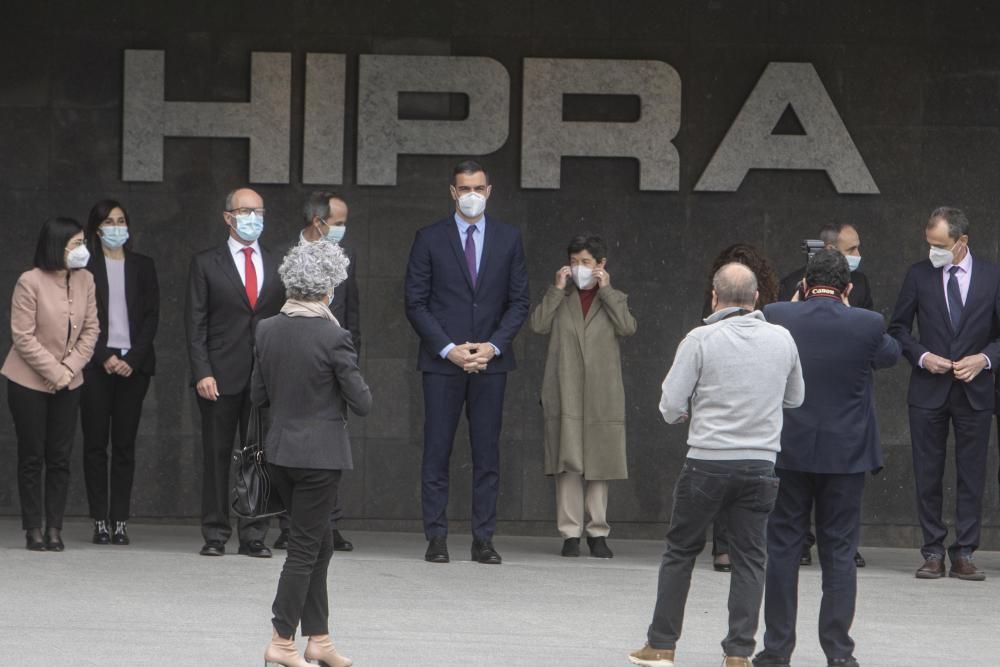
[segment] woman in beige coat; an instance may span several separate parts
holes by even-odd
[[[533,332],[550,335],[542,392],[544,423],[545,474],[556,477],[557,526],[564,539],[562,555],[572,557],[580,555],[580,536],[585,532],[592,557],[613,558],[605,540],[610,531],[606,518],[608,480],[627,478],[625,400],[618,338],[634,334],[637,324],[628,307],[626,294],[613,288],[606,267],[606,244],[597,236],[576,236],[568,247],[569,264],[561,268],[529,320]]]
[[[61,531],[69,483],[69,458],[74,435],[84,368],[93,354],[99,331],[93,276],[84,269],[89,259],[83,228],[77,221],[67,218],[55,218],[47,221],[41,230],[34,260],[34,268],[20,275],[13,292],[11,307],[12,347],[0,371],[8,380],[8,404],[14,421],[18,451],[17,475],[23,528],[26,532],[26,545],[29,550],[63,551]],[[43,516],[46,528],[44,538],[42,534]],[[44,501],[42,482],[44,468]]]

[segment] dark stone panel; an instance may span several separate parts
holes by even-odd
[[[360,3],[349,0],[301,0],[293,5],[294,27],[296,34],[320,33],[343,35],[369,35],[376,25],[376,16],[369,3]]]
[[[10,3],[4,10],[4,22],[0,27],[0,31],[15,33],[28,29],[35,31],[46,29],[50,24],[50,0],[36,0],[32,2],[24,2]]]
[[[480,36],[522,36],[530,34],[532,27],[531,22],[526,18],[531,16],[532,0],[511,0],[501,3],[491,2],[487,0],[455,0],[453,12],[456,18],[452,23],[452,32],[455,37],[467,37],[473,32],[470,28],[475,27],[476,39]]]
[[[133,27],[131,19],[131,3],[123,2],[108,2],[100,0],[53,0],[50,4],[48,19],[52,26],[66,32],[84,29],[106,30],[108,35]],[[17,3],[21,4],[34,4],[32,3]]]
[[[446,37],[452,33],[453,25],[469,19],[454,12],[454,0],[427,0],[417,3],[409,2],[405,0],[380,0],[368,4],[369,11],[375,16],[370,30],[376,35],[411,35],[425,37]],[[477,19],[471,25],[478,24]]]
[[[761,34],[765,33],[768,19],[768,9],[765,3],[757,2],[741,2],[737,0],[716,0],[703,3],[695,2],[690,4],[689,37],[693,43],[751,43],[759,41]]]
[[[420,375],[406,359],[391,359],[369,358],[366,365],[365,379],[373,390],[373,402],[372,409],[366,419],[368,437],[379,439],[404,439],[414,434],[414,424],[420,423],[422,416],[422,405],[419,400],[413,401],[411,397],[419,396],[421,389]]]
[[[690,41],[690,16],[700,10],[685,2],[659,2],[651,3],[625,2],[612,5],[612,37],[628,42],[636,40],[648,40],[658,42],[675,42],[686,43]]]
[[[364,444],[365,474],[365,493],[364,516],[370,519],[420,519],[420,470],[423,445],[419,439],[386,439],[368,438]]]
[[[925,85],[925,98],[924,117],[926,124],[933,126],[1000,126],[1000,53],[984,59],[980,53],[959,53],[956,64],[949,60],[930,68]]]
[[[406,359],[407,371],[416,371],[416,357],[419,340],[404,316],[403,289],[403,279],[370,278],[368,282],[367,298],[362,304],[363,347],[368,359]]]
[[[835,101],[838,111],[852,135],[858,130],[858,126],[877,126],[896,129],[921,125],[924,114],[924,79],[928,61],[932,60],[925,48],[910,46],[859,45],[848,49],[843,70],[843,93]]]
[[[0,88],[0,106],[7,107],[40,107],[49,103],[50,82],[51,44],[46,38],[18,34],[5,36],[0,42],[0,80],[3,84]]]
[[[34,108],[0,107],[0,128],[6,128],[0,134],[0,153],[4,158],[0,163],[0,181],[4,188],[16,189],[44,187],[47,183],[50,166],[49,152],[50,124],[51,111],[47,108]]]
[[[53,112],[50,151],[49,187],[55,191],[83,190],[93,192],[102,192],[121,186],[121,145],[117,138],[121,133],[121,113],[116,110],[65,108],[55,108]],[[96,140],[95,137],[108,137],[104,140]]]
[[[451,209],[446,176],[437,180],[436,189],[441,194],[437,197],[410,198],[406,197],[379,197],[373,194],[371,198],[370,218],[372,227],[378,229],[378,251],[371,254],[368,275],[372,277],[402,279],[405,274],[410,248],[417,230],[448,216]]]
[[[509,429],[505,427],[499,444],[500,456],[500,490],[497,502],[497,516],[499,521],[508,520],[520,520],[523,515],[524,479],[524,450],[532,446],[531,442],[511,439]],[[461,484],[467,484],[471,487],[471,482],[467,481],[461,477],[455,477],[456,481]]]
[[[988,168],[1000,152],[1000,128],[956,128],[929,128],[925,131],[922,148],[924,158],[920,178],[925,188],[925,195],[933,196],[932,208],[946,201],[963,208],[981,205],[994,209],[998,182],[995,170]],[[988,218],[996,218],[991,213]]]
[[[995,46],[1000,40],[1000,36],[994,28],[1000,19],[1000,7],[993,3],[986,3],[963,0],[956,2],[945,0],[927,0],[928,12],[928,30],[926,38],[937,44],[952,43],[956,40],[964,44],[972,44],[984,46]]]
[[[53,45],[52,60],[52,71],[58,74],[52,78],[51,96],[53,105],[57,107],[80,107],[120,109],[123,81],[124,49],[129,47],[128,38],[123,35],[94,31],[60,35]]]
[[[289,3],[282,0],[244,0],[235,6],[224,3],[210,3],[208,20],[215,29],[252,32],[263,34],[294,30],[294,5],[289,8]]]
[[[606,39],[610,37],[612,29],[613,3],[606,0],[533,0],[531,14],[532,34],[536,36],[559,36],[572,35],[578,38],[589,38]]]

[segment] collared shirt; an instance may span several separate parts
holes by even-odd
[[[963,305],[967,302],[968,293],[971,279],[971,272],[973,263],[971,250],[967,250],[966,255],[961,262],[956,265],[952,263],[948,264],[941,268],[942,284],[942,288],[944,292],[946,307],[950,309],[950,300],[948,294],[948,283],[951,276],[950,269],[954,266],[958,266],[959,270],[955,273]],[[924,369],[924,359],[929,352],[925,352],[920,357],[918,361],[918,366]],[[989,356],[982,354],[986,360],[986,365],[985,370],[991,370],[992,366]]]
[[[252,249],[251,258],[256,272],[257,280],[257,292],[259,297],[262,287],[264,274],[260,247],[257,240],[247,247],[230,236],[227,243],[233,260],[242,283],[245,287],[246,282],[245,269],[245,255],[243,250],[248,247]]]
[[[471,224],[462,219],[456,211],[454,217],[458,230],[461,244],[464,250],[466,241],[468,228],[475,226],[476,230],[473,235],[476,257],[476,264],[477,274],[480,268],[485,235],[486,225],[485,216],[481,216],[476,222]]]

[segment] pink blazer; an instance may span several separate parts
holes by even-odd
[[[11,307],[12,346],[0,373],[17,384],[33,390],[55,393],[51,386],[60,380],[67,367],[75,375],[68,388],[75,389],[83,383],[82,370],[93,354],[99,330],[93,275],[83,269],[69,271],[69,281],[65,271],[46,271],[36,268],[21,274],[13,291]]]

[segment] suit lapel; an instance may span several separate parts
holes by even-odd
[[[464,249],[458,228],[458,226],[453,217],[445,221],[445,232],[447,236],[451,241],[450,245],[455,254],[456,259],[468,285],[471,291],[473,288],[472,281],[465,258]]]
[[[592,301],[586,317],[584,321],[584,328],[590,323],[597,313],[603,306],[600,299],[596,295]],[[581,314],[582,312],[582,304],[581,306]]]
[[[964,329],[966,322],[970,319],[969,315],[975,299],[981,291],[981,286],[978,284],[983,280],[981,264],[973,260],[968,289],[964,304],[962,317],[960,321],[958,329],[955,333],[958,334]]]
[[[570,312],[570,317],[581,351],[584,351],[585,322],[583,316],[579,290],[573,286],[573,295],[570,300],[569,308]]]
[[[231,253],[229,249],[228,242],[219,249],[216,255],[215,259],[222,272],[232,283],[242,301],[247,308],[252,311],[249,301],[246,294],[246,290],[237,270]]]
[[[137,266],[130,252],[126,251],[124,261],[124,288],[127,308],[129,313],[135,312],[135,302],[138,283]]]
[[[490,224],[484,217],[485,224],[485,231],[477,280],[476,285],[476,292],[478,292],[484,281],[493,251],[496,245],[495,241],[497,232],[497,224]]]
[[[945,287],[943,280],[944,272],[944,268],[932,268],[931,271],[933,278],[933,285],[932,298],[934,303],[938,305],[938,309],[942,316],[948,330],[955,333],[951,320],[947,301],[944,293]]]

